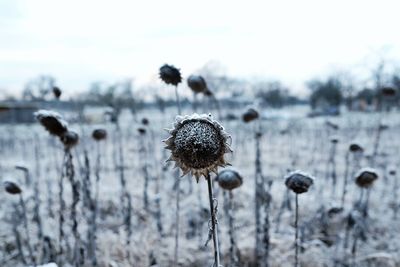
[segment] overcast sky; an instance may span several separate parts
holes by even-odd
[[[172,64],[180,68],[185,77],[211,60],[219,61],[225,66],[228,74],[243,77],[258,77],[263,76],[280,79],[295,88],[301,88],[304,81],[342,67],[349,69],[365,68],[363,64],[376,54],[384,50],[385,56],[395,59],[400,59],[400,21],[398,1],[337,0],[333,1],[313,0],[300,1],[296,0],[263,1],[205,0],[200,1],[178,0],[107,1],[95,0],[0,0],[0,90],[15,92],[21,89],[26,81],[42,74],[50,74],[56,77],[58,85],[69,93],[85,89],[94,80],[114,81],[133,76],[139,85],[156,79],[159,67],[164,63]]]

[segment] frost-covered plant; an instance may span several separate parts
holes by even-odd
[[[193,75],[192,73],[187,79],[187,83],[190,89],[192,90],[193,94],[193,109],[195,113],[197,109],[197,96],[199,93],[203,93],[207,90],[207,84],[205,80],[202,76],[198,75]]]
[[[214,245],[214,264],[218,267],[220,261],[219,254],[217,228],[216,204],[213,195],[212,184],[210,176],[210,172],[217,173],[218,167],[224,167],[228,164],[223,156],[231,151],[228,142],[229,136],[225,131],[223,127],[209,115],[203,114],[202,115],[194,114],[190,116],[177,116],[173,129],[168,130],[170,137],[164,141],[167,149],[171,150],[171,155],[168,161],[174,161],[177,167],[181,169],[184,175],[190,173],[196,178],[197,183],[201,176],[205,177],[208,185],[209,201],[211,217],[211,222],[209,235],[209,239],[212,237]]]
[[[177,89],[179,83],[181,83],[182,79],[181,75],[180,70],[172,65],[164,64],[161,68],[160,66],[159,73],[160,79],[168,85],[170,84],[175,86],[175,93],[177,102],[178,112],[179,116],[181,113],[181,109],[180,105],[179,96]]]
[[[97,152],[94,174],[95,172],[95,187],[94,198],[92,202],[93,206],[91,209],[91,224],[89,227],[88,254],[93,266],[97,265],[96,247],[97,231],[97,222],[99,207],[99,192],[100,172],[101,160],[100,145],[100,141],[107,139],[107,131],[104,129],[95,129],[92,133],[92,137],[96,142],[96,148]]]
[[[358,172],[355,177],[355,182],[357,186],[361,189],[360,196],[359,205],[360,207],[364,217],[368,217],[368,209],[370,193],[370,189],[373,184],[379,177],[378,173],[375,169],[371,168],[363,168],[358,171]],[[365,193],[366,195],[365,200],[363,199],[364,195]]]
[[[236,171],[231,169],[227,169],[220,172],[216,178],[220,187],[225,190],[227,190],[229,195],[227,215],[228,216],[229,228],[228,232],[230,240],[230,246],[229,250],[230,256],[230,266],[236,266],[238,262],[237,257],[237,248],[234,231],[234,217],[233,194],[233,190],[241,186],[243,182],[243,177]]]
[[[21,208],[21,212],[19,212],[18,207],[18,206],[15,206],[15,213],[17,214],[21,214],[23,220],[23,224],[25,232],[26,237],[29,256],[32,264],[36,265],[36,259],[33,253],[33,249],[30,241],[30,237],[29,233],[27,211],[26,207],[25,202],[22,195],[23,191],[22,190],[16,183],[9,181],[5,181],[3,184],[5,191],[9,194],[13,195],[17,195],[19,196],[19,207]],[[21,247],[19,248],[22,260],[24,261],[22,248]]]
[[[298,252],[300,244],[299,245],[300,241],[298,237],[298,213],[299,209],[298,204],[298,194],[300,194],[308,192],[309,188],[313,183],[314,178],[307,174],[300,171],[295,171],[293,172],[288,174],[285,178],[285,185],[296,194],[295,201],[296,205],[295,206],[295,263],[295,267],[299,266],[298,259]]]
[[[175,89],[176,104],[177,108],[178,115],[181,115],[181,108],[178,90],[178,84],[181,83],[182,79],[181,75],[180,70],[172,65],[165,64],[159,68],[159,73],[160,79],[168,85],[170,84],[174,85]],[[174,260],[174,264],[177,265],[178,258],[179,244],[179,234],[180,224],[179,220],[180,216],[180,197],[181,191],[180,186],[179,171],[176,172],[176,182],[174,186],[176,190],[176,209],[175,230],[176,228],[175,235],[175,247]]]
[[[59,182],[59,200],[60,204],[59,217],[59,244],[60,256],[59,263],[62,264],[61,258],[63,253],[63,246],[62,246],[65,236],[63,228],[65,204],[63,197],[63,179],[65,175],[68,178],[71,186],[72,198],[73,198],[71,208],[72,232],[75,240],[73,258],[75,265],[80,261],[80,237],[78,231],[77,206],[79,199],[79,194],[80,186],[79,181],[75,181],[75,173],[71,149],[79,143],[79,136],[76,132],[68,130],[68,124],[61,116],[61,115],[53,111],[43,110],[39,110],[33,114],[43,127],[52,135],[57,136],[60,140],[64,147],[64,154],[63,169],[61,174],[61,178]]]
[[[202,115],[194,114],[190,116],[177,116],[174,124],[174,128],[167,131],[171,136],[165,141],[167,149],[171,150],[171,155],[168,161],[175,161],[178,167],[183,171],[183,175],[190,173],[195,176],[197,183],[202,175],[207,179],[210,172],[217,173],[218,167],[224,167],[228,165],[224,157],[225,154],[231,152],[228,142],[229,136],[225,131],[223,127],[209,115],[203,114]]]

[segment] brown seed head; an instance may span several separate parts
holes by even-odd
[[[247,123],[258,118],[259,117],[259,113],[253,108],[249,108],[246,112],[243,113],[242,117],[243,121]]]
[[[100,141],[106,139],[107,137],[107,131],[104,129],[95,129],[92,133],[92,138],[96,140],[96,141]]]
[[[4,187],[7,193],[12,194],[19,194],[23,191],[21,189],[16,183],[8,181],[5,181],[3,184]]]
[[[53,94],[56,99],[59,99],[62,93],[62,92],[59,87],[54,86],[52,92],[53,90]]]
[[[218,182],[220,187],[226,190],[232,190],[241,186],[243,182],[243,179],[238,172],[231,169],[227,169],[222,171],[217,174],[219,175],[215,178]]]
[[[205,91],[206,89],[207,91],[207,85],[205,80],[202,76],[198,75],[190,75],[187,80],[187,83],[190,89],[195,93],[200,93]]]
[[[75,132],[71,131],[67,131],[67,132],[63,134],[60,138],[61,142],[63,143],[65,148],[71,148],[78,144],[79,140],[79,135]]]
[[[297,194],[299,194],[307,192],[309,188],[313,183],[314,178],[300,171],[295,171],[293,172],[288,174],[285,178],[285,185],[290,189]]]
[[[355,181],[358,186],[362,188],[367,188],[371,187],[375,180],[379,177],[377,172],[375,169],[369,168],[363,168],[356,174]]]
[[[67,123],[57,112],[45,110],[40,110],[36,112],[35,111],[34,115],[36,118],[47,131],[51,134],[60,137],[67,131],[68,124]]]
[[[182,78],[179,69],[178,69],[172,65],[165,64],[160,68],[159,72],[160,78],[167,84],[173,84],[171,85],[177,86],[182,80]]]
[[[223,127],[216,121],[212,119],[211,115],[201,114],[203,115],[194,114],[191,116],[177,116],[174,128],[168,131],[171,135],[168,139],[164,141],[167,144],[166,148],[171,150],[171,156],[169,161],[175,161],[177,166],[181,168],[184,175],[190,172],[196,177],[197,182],[200,176],[206,177],[210,171],[217,173],[218,166],[224,167],[229,164],[224,159],[224,153],[232,152],[227,142],[229,135],[225,132]]]

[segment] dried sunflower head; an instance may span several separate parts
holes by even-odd
[[[172,65],[165,64],[160,68],[159,72],[160,78],[167,84],[173,84],[171,85],[177,86],[182,80],[182,78],[179,69],[178,69]]]
[[[361,147],[362,146],[356,143],[353,143],[349,145],[349,151],[352,152],[356,153],[357,152],[361,153],[365,150]]]
[[[5,189],[7,193],[12,194],[19,194],[23,191],[21,189],[16,183],[8,181],[5,181],[3,184]]]
[[[371,168],[363,168],[356,174],[355,181],[358,186],[362,188],[369,188],[379,176],[376,170]]]
[[[53,90],[53,94],[56,99],[59,99],[62,93],[61,89],[58,87],[54,86],[52,92]]]
[[[205,92],[203,91],[207,90],[207,85],[205,80],[202,76],[198,75],[190,75],[187,79],[187,83],[190,88],[193,92],[197,94],[198,93]]]
[[[241,186],[243,182],[243,178],[242,177],[237,171],[231,169],[227,169],[218,173],[218,175],[216,178],[217,182],[218,182],[220,187],[226,190],[232,190]]]
[[[203,114],[202,115],[194,114],[190,116],[177,116],[173,129],[168,130],[171,136],[165,141],[167,149],[171,150],[171,155],[168,161],[175,161],[177,166],[182,170],[184,175],[190,172],[198,181],[201,176],[206,177],[210,171],[217,173],[218,166],[224,167],[230,165],[225,161],[224,154],[232,151],[231,150],[228,143],[230,136],[225,132],[223,127],[209,115]]]
[[[334,144],[337,144],[339,141],[339,137],[335,135],[330,137],[330,142]]]
[[[79,135],[75,132],[71,131],[67,131],[67,132],[63,134],[60,138],[61,142],[63,143],[65,148],[71,148],[78,144],[79,140]]]
[[[297,194],[299,194],[307,192],[309,188],[313,183],[314,178],[309,175],[304,173],[300,171],[295,171],[293,172],[288,174],[285,178],[285,185],[290,189]]]
[[[244,112],[242,116],[242,120],[246,123],[247,123],[256,119],[259,117],[259,113],[254,108],[250,108]]]
[[[60,137],[65,133],[67,132],[67,128],[68,126],[67,122],[61,117],[61,115],[56,112],[47,110],[40,110],[34,113],[35,118],[40,122],[40,124],[51,134]]]
[[[149,118],[148,120],[145,116],[143,119],[142,117],[141,123],[146,126],[149,125]]]
[[[92,138],[96,140],[97,141],[99,141],[107,138],[107,131],[104,129],[95,129],[92,133]]]

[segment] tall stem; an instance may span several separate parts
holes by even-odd
[[[295,211],[295,267],[297,267],[299,266],[298,259],[298,252],[299,246],[298,241],[299,243],[298,234],[298,209],[299,211],[298,204],[298,194],[296,194],[295,199],[295,206],[296,204]]]
[[[230,253],[230,266],[234,266],[236,265],[235,248],[234,230],[234,226],[233,207],[233,195],[232,190],[229,190],[229,208],[228,213],[229,227],[230,247],[229,251]]]
[[[32,247],[30,242],[30,238],[28,226],[27,212],[26,208],[25,203],[21,194],[19,196],[20,205],[22,209],[22,213],[23,223],[27,240],[27,245],[30,259],[33,264],[36,265],[36,261],[34,255],[33,257],[33,252]]]
[[[177,181],[176,182],[176,188],[177,192],[176,199],[176,215],[175,222],[176,226],[175,237],[175,242],[174,261],[176,267],[178,262],[179,241],[179,227],[180,205],[180,182],[179,171],[177,171],[176,174]],[[178,91],[178,87],[176,84],[175,89],[176,103],[177,105],[178,115],[181,115],[181,109]]]
[[[181,109],[179,96],[178,91],[178,86],[175,86],[175,93],[177,105],[178,113],[178,115],[181,115]]]
[[[218,240],[217,219],[214,204],[212,185],[211,179],[209,174],[207,174],[206,181],[207,179],[208,189],[209,200],[211,219],[211,228],[213,241],[214,249],[214,265],[215,267],[219,267],[220,265],[219,245]]]
[[[176,215],[175,222],[176,226],[175,235],[175,245],[174,260],[175,266],[178,266],[178,262],[179,242],[179,232],[180,226],[179,228],[180,206],[180,183],[179,172],[177,169],[177,179],[176,183],[177,186],[176,191],[177,189],[176,198]]]
[[[349,166],[349,152],[346,153],[345,166],[344,180],[342,196],[341,201],[341,205],[342,209],[344,207],[345,199],[347,191],[348,176]]]

